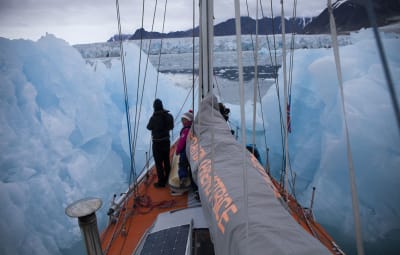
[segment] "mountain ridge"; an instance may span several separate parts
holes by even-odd
[[[363,28],[371,27],[371,23],[368,16],[364,1],[362,0],[338,0],[332,5],[333,9],[333,14],[335,18],[336,28],[339,33],[344,33],[359,30]],[[378,0],[373,0],[372,2],[376,18],[376,22],[378,26],[388,25],[395,22],[399,19],[400,13],[400,0],[386,0],[382,1]],[[315,19],[304,28],[304,34],[319,34],[330,33],[329,17],[329,13],[326,7]]]
[[[363,0],[338,0],[332,5],[333,9],[333,14],[335,18],[337,31],[340,33],[347,33],[371,26]],[[285,30],[287,33],[308,34],[323,34],[330,33],[329,22],[329,13],[326,7],[317,17],[301,17],[285,19]],[[372,0],[373,7],[375,12],[377,25],[382,26],[390,24],[400,20],[400,0],[387,0],[383,1],[377,0]],[[121,35],[122,40],[155,39],[168,38],[198,37],[199,27],[182,31],[178,31],[166,33],[154,32],[149,32],[142,28],[136,30],[134,34],[127,34]],[[273,18],[265,17],[258,20],[259,24],[259,34],[277,34],[281,33],[281,16]],[[235,19],[231,18],[223,22],[214,25],[214,35],[218,36],[235,35]],[[255,19],[248,17],[241,17],[241,30],[243,35],[256,34],[255,27]],[[114,35],[106,42],[119,41],[119,35]]]
[[[149,32],[142,28],[137,29],[133,35],[126,34],[122,35],[122,40],[152,39],[169,38],[175,38],[192,37],[193,35],[198,38],[199,31],[199,27],[194,27],[196,28],[182,31],[178,31],[166,33],[154,32]],[[266,34],[281,33],[281,17],[270,18],[266,17],[258,20],[259,24],[259,34]],[[295,18],[285,19],[286,32],[290,33],[294,32],[297,33],[301,33],[307,24],[312,21],[312,18],[306,17],[299,18]],[[235,35],[235,19],[232,18],[214,25],[214,35],[218,36]],[[243,35],[254,34],[256,33],[255,28],[255,19],[248,17],[241,17],[241,31]],[[118,41],[119,35],[115,35],[109,39],[108,42],[114,41]]]

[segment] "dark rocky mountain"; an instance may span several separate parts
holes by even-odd
[[[365,6],[365,0],[338,0],[333,5],[333,11],[335,18],[337,30],[341,33],[358,30],[362,28],[371,27]],[[330,33],[329,22],[329,15],[327,7],[318,17],[308,18],[297,18],[285,19],[285,27],[287,33],[295,32],[298,34],[319,34]],[[377,21],[378,26],[386,25],[398,21],[400,16],[400,0],[372,0]],[[167,38],[181,38],[185,37],[198,36],[199,30],[197,26],[196,28],[183,31],[172,32],[163,34],[158,32],[149,32],[143,29],[139,29],[132,35],[122,35],[123,40],[134,40],[142,38],[144,39]],[[266,34],[281,33],[281,17],[273,18],[264,18],[259,20],[259,34]],[[230,19],[214,26],[214,32],[215,36],[235,35],[235,19]],[[255,20],[249,17],[241,17],[241,28],[242,34],[255,34]],[[118,35],[115,35],[107,41],[118,41]]]
[[[163,34],[158,32],[149,32],[142,28],[135,31],[136,32],[127,39],[134,40],[142,38],[145,39],[168,38],[177,38],[190,37],[194,35],[198,37],[199,30],[198,26],[196,28],[183,31],[172,32]],[[266,34],[281,33],[281,17],[277,17],[273,19],[269,18],[264,18],[259,20],[259,34]],[[286,32],[291,33],[291,32],[302,33],[306,25],[311,22],[312,18],[293,18],[289,19],[285,19],[285,24]],[[235,21],[233,18],[223,22],[219,23],[214,26],[214,32],[215,36],[233,35],[236,33],[235,28]],[[248,17],[241,17],[241,30],[242,34],[256,34],[255,27],[256,20]],[[114,35],[113,37],[107,41],[118,41],[118,35]],[[126,39],[126,35],[124,35],[122,39]]]
[[[371,27],[364,0],[338,0],[333,5],[333,12],[335,19],[337,31],[342,33],[357,30],[364,28]],[[400,0],[372,0],[378,26],[383,26],[395,22],[396,18],[400,16]],[[304,33],[311,34],[317,34],[330,33],[329,22],[329,15],[327,7],[322,13],[305,26]]]
[[[264,18],[259,20],[259,29],[258,34],[266,34],[281,33],[281,17],[277,17],[273,19],[269,18]],[[297,33],[301,33],[306,25],[311,22],[312,18],[293,18],[289,19],[285,19],[285,31],[289,33],[295,32]],[[236,33],[235,28],[235,19],[230,19],[226,21],[215,25],[214,29],[214,33],[216,36],[233,35]],[[256,20],[248,17],[241,17],[241,30],[242,34],[256,34]]]

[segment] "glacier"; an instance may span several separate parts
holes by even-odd
[[[106,212],[112,196],[126,191],[130,175],[128,137],[126,123],[121,65],[118,58],[111,59],[108,65],[98,62],[94,65],[87,64],[78,51],[63,40],[48,34],[37,41],[0,39],[0,196],[2,204],[0,211],[0,254],[85,254],[77,221],[69,218],[63,213],[67,205],[83,197],[100,197],[104,204],[97,214],[100,230],[107,224]],[[350,39],[340,47],[344,84],[345,104],[358,189],[364,245],[367,254],[394,254],[400,250],[400,172],[400,136],[372,31],[362,30],[350,35]],[[332,49],[313,47],[313,49],[297,49],[294,54],[292,101],[292,132],[289,137],[291,167],[296,173],[296,196],[305,207],[310,201],[312,187],[317,187],[313,211],[318,221],[324,225],[347,254],[355,254],[354,228],[341,103]],[[138,76],[139,57],[146,66],[146,58],[134,43],[125,43],[127,80],[132,119],[137,118],[139,125],[135,169],[141,172],[145,163],[145,152],[149,150],[150,134],[145,128],[156,92],[166,108],[178,119],[183,104],[183,112],[191,107],[191,103],[185,100],[188,90],[161,73],[157,82],[157,70],[152,66]],[[262,112],[258,110],[256,127],[258,148],[265,162],[266,150],[263,137],[262,118],[266,120],[266,130],[272,174],[276,176],[281,168],[281,138],[275,86],[272,86],[262,98]],[[396,96],[400,99],[400,37],[395,34],[381,34],[396,90]],[[240,127],[239,105],[227,104],[231,109],[231,124]],[[249,114],[246,119],[248,134],[252,128],[252,120]],[[191,48],[183,39],[176,44],[183,49]],[[246,102],[246,112],[252,112],[252,102]],[[144,83],[142,107],[138,106],[142,89]],[[178,121],[172,137],[179,135]],[[219,40],[218,48],[224,48],[223,40]],[[226,50],[230,49],[232,43],[226,43]],[[317,36],[313,45],[320,40]],[[140,92],[135,91],[138,83]]]

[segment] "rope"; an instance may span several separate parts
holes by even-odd
[[[138,110],[138,104],[137,106],[138,99],[136,102],[136,116],[138,115],[137,119],[135,116],[136,133],[135,131],[135,150],[136,148],[136,144],[137,138],[139,131],[139,125],[141,116],[141,112],[143,103],[144,91],[147,77],[147,73],[149,61],[149,54],[152,40],[150,39],[148,47],[148,52],[146,61],[144,78],[143,80],[141,93],[140,102],[139,113]],[[156,12],[158,1],[156,0],[155,3],[153,15],[151,32],[153,32],[154,28],[154,24],[156,13]],[[140,89],[139,82],[137,91],[138,93]],[[140,68],[140,62],[139,64],[139,70]],[[142,21],[143,23],[143,19],[142,17]],[[143,28],[143,24],[142,22],[142,26]],[[144,0],[143,3],[144,5]]]
[[[154,208],[161,208],[159,209],[169,208],[173,207],[176,203],[177,202],[173,199],[169,200],[165,200],[157,202],[153,202],[150,196],[146,195],[144,195],[135,198],[135,204],[139,214],[146,214],[151,212]],[[140,211],[139,212],[139,208],[146,208],[146,210]]]
[[[354,215],[357,249],[358,255],[364,254],[364,251],[362,241],[362,237],[359,208],[357,192],[355,179],[355,175],[350,144],[349,134],[345,107],[344,100],[343,83],[342,76],[341,67],[339,55],[339,49],[337,40],[336,27],[332,9],[331,0],[328,0],[328,8],[330,20],[330,27],[332,38],[332,43],[334,54],[339,85],[340,91],[342,111],[343,112],[346,143],[347,155],[349,167],[350,180],[352,200],[353,214]]]
[[[157,75],[156,82],[155,95],[155,99],[157,96],[158,85],[159,79],[159,73],[161,61],[161,56],[163,44],[163,38],[161,38],[160,41],[160,48],[158,62],[158,66],[157,71],[158,69]],[[165,25],[166,13],[166,9],[168,0],[165,0],[164,10],[163,21],[162,30],[162,34],[164,34]]]
[[[257,0],[256,15],[256,46],[254,46],[253,35],[251,33],[251,40],[254,58],[255,66],[254,98],[253,99],[254,103],[253,114],[253,140],[252,144],[255,145],[255,117],[256,113],[257,91],[258,88],[258,96],[260,104],[262,104],[260,84],[258,82],[258,30],[258,2]],[[268,148],[268,142],[267,144],[265,121],[262,107],[260,107],[262,122],[263,126],[264,140],[265,147]],[[275,63],[274,63],[271,52],[269,39],[266,33],[266,38],[269,51],[270,61],[273,66],[276,66],[276,50],[275,53]],[[248,5],[248,1],[246,0],[247,17],[250,17],[249,7]],[[262,1],[260,0],[260,5],[261,9],[262,17],[265,18],[263,10]],[[276,69],[274,67],[275,79],[277,85],[278,83]],[[273,11],[271,7],[272,17],[273,15]],[[253,147],[253,154],[254,152],[254,145]],[[279,101],[279,96],[278,99]]]
[[[254,63],[255,69],[254,77],[253,104],[253,135],[252,146],[253,144],[252,151],[253,155],[254,153],[256,141],[255,143],[255,136],[256,116],[257,97],[258,79],[258,50],[259,46],[258,35],[258,9],[259,11],[258,0],[256,3],[256,37],[255,42],[256,40],[254,52],[255,61],[254,59],[255,65]]]
[[[121,66],[122,70],[122,74],[124,90],[124,100],[125,104],[126,118],[128,133],[129,150],[130,154],[130,173],[134,172],[135,168],[134,157],[132,149],[132,138],[133,138],[131,126],[131,121],[129,105],[128,93],[126,76],[125,65],[124,51],[122,39],[122,36],[119,6],[119,2],[120,1],[116,0],[116,6],[118,25],[119,40],[120,46]]]
[[[131,126],[129,105],[128,94],[127,84],[126,80],[125,61],[125,55],[123,47],[122,37],[122,33],[120,17],[119,2],[120,1],[116,0],[116,8],[118,24],[118,28],[120,48],[121,64],[123,81],[124,91],[124,99],[125,103],[126,117],[128,132],[129,147],[130,155],[130,169],[131,167],[130,174],[131,172],[130,177],[135,171],[134,167],[135,169],[134,157],[132,149],[132,131]],[[120,231],[121,230],[117,231],[116,226],[113,231],[112,237],[108,244],[105,250],[105,254],[107,254],[110,248],[112,242],[113,242],[117,235]],[[124,202],[124,207],[125,207],[128,200],[127,198]],[[118,221],[122,218],[118,217]],[[128,186],[129,188],[129,183]]]
[[[156,81],[154,98],[157,98],[158,86],[159,80],[159,76],[161,63],[161,59],[163,44],[163,38],[161,38],[160,41],[160,46],[158,58],[157,70],[157,74]],[[168,0],[165,0],[164,9],[163,19],[162,28],[162,34],[164,34],[165,28],[166,13],[167,5]],[[150,155],[151,147],[152,147],[151,136],[149,139],[149,146],[147,151],[148,153],[148,155]],[[150,52],[150,46],[149,44],[148,51],[148,55]],[[154,11],[153,21],[153,25],[154,25],[154,21],[155,13]],[[157,2],[156,5],[157,7]]]
[[[253,143],[252,151],[254,154],[255,147],[254,147],[256,143],[255,140],[255,127],[256,113],[257,91],[258,89],[258,97],[261,104],[261,98],[260,85],[258,82],[258,15],[258,2],[257,0],[256,17],[256,45],[254,46],[253,34],[250,35],[250,36],[253,52],[255,70],[254,79],[254,95],[253,102],[254,100],[253,115],[253,138],[252,145]],[[268,145],[266,136],[265,120],[263,115],[262,104],[260,108],[263,127],[264,139],[265,148],[268,148]],[[250,17],[250,14],[248,2],[247,0],[246,1],[247,16]],[[264,18],[264,14],[261,0],[260,1],[260,3],[262,15]],[[271,50],[269,50],[271,61],[271,63],[273,63],[272,59]],[[269,44],[268,36],[266,36],[267,41]],[[277,77],[277,75],[274,76]]]
[[[294,49],[295,35],[293,21],[292,24],[292,28],[290,48],[289,55],[289,72],[286,71],[286,44],[285,27],[284,11],[283,0],[281,0],[281,13],[282,35],[282,58],[284,85],[284,96],[285,113],[284,122],[285,142],[285,169],[283,173],[284,175],[285,183],[284,187],[288,195],[289,189],[295,198],[295,182],[293,173],[290,162],[288,141],[291,130],[291,101],[292,79],[294,60]],[[294,0],[293,5],[293,20],[296,18],[297,0]],[[287,81],[287,75],[288,74],[289,78]],[[288,179],[290,174],[290,180]],[[288,199],[288,196],[285,198]]]
[[[288,103],[287,108],[288,116],[287,118],[288,132],[291,133],[291,100],[292,80],[293,75],[294,57],[295,35],[294,22],[291,23],[292,27],[291,39],[290,50],[289,73],[288,92]],[[295,20],[297,16],[296,14],[297,6],[297,0],[293,0],[293,13],[292,20]]]
[[[255,146],[256,142],[255,141],[255,136],[256,116],[256,112],[257,92],[257,88],[259,92],[258,75],[258,50],[259,46],[258,39],[258,31],[259,33],[258,24],[258,16],[259,4],[257,0],[256,2],[256,31],[255,44],[254,46],[253,38],[253,34],[250,35],[251,39],[254,61],[254,76],[253,97],[253,116],[252,137],[252,152],[254,155]],[[249,7],[248,5],[248,1],[246,0],[247,15],[250,17]],[[261,99],[260,102],[261,104]]]
[[[262,121],[263,129],[262,128],[263,132],[264,142],[266,150],[268,151],[268,147],[266,130],[265,123],[264,115],[262,105],[262,100],[261,95],[260,86],[259,84],[258,91],[258,96],[260,104],[260,109]],[[262,17],[264,17],[263,10],[262,1],[260,0],[260,8],[262,15]],[[266,35],[266,39],[268,44],[268,48],[269,48],[269,44],[268,35]],[[269,52],[271,60],[271,65],[272,63],[272,57],[270,49]],[[268,160],[266,158],[266,167],[269,168],[268,164]],[[273,68],[274,71],[277,69]]]
[[[281,103],[279,89],[278,70],[274,67],[275,77],[275,86],[277,95],[279,112],[280,119],[281,135],[281,142],[282,154],[281,169],[284,169],[285,160],[284,145],[284,140],[283,129],[284,131],[283,116],[281,107]],[[270,59],[271,63],[273,63],[276,68],[277,64],[277,57],[276,50],[277,52],[275,33],[275,28],[274,15],[272,3],[272,0],[270,1],[270,5],[272,24],[273,44],[274,54],[274,58],[272,58],[270,41],[269,40],[267,35],[266,39],[267,37],[267,43],[269,51]],[[281,171],[280,182],[280,183],[283,187],[283,177],[284,171]],[[265,19],[265,16],[263,11],[262,4],[261,6],[262,15]]]
[[[293,75],[294,57],[295,32],[294,26],[294,22],[291,23],[292,27],[291,39],[290,48],[289,54],[290,56],[289,65],[289,69],[288,76],[289,74],[288,89],[288,102],[286,106],[287,114],[286,123],[287,121],[287,127],[288,133],[291,133],[291,97],[292,85],[293,81],[292,79]],[[291,185],[287,187],[288,190],[291,189],[291,193],[295,198],[295,182],[293,174],[293,171],[291,167],[291,163],[290,158],[287,159],[288,163],[288,174],[290,174],[291,179],[290,181]],[[297,9],[297,0],[293,0],[293,13],[292,19],[293,21],[297,17],[296,13]]]
[[[284,105],[287,106],[288,104],[287,86],[286,61],[286,46],[285,29],[284,8],[283,4],[283,0],[281,0],[281,15],[282,37],[282,61],[283,69],[284,91]],[[287,117],[287,111],[285,111],[285,119],[284,117],[285,123],[284,121],[285,127],[284,133],[285,141],[285,184],[286,190],[288,187],[288,160],[289,156],[288,149],[288,134],[287,121],[286,123]],[[288,196],[286,196],[286,200],[288,200]]]
[[[140,89],[139,83],[140,85],[141,67],[141,63],[143,44],[143,34],[144,14],[144,10],[145,0],[143,0],[142,3],[142,12],[141,27],[142,29],[140,35],[140,47],[138,63],[138,76],[137,81],[136,98],[135,117],[135,127],[137,122],[138,109],[139,87]],[[129,179],[129,184],[132,183],[132,178],[135,183],[136,181],[136,174],[135,170],[134,172],[131,171]],[[136,148],[136,146],[137,145],[133,144],[133,147]]]
[[[182,111],[184,106],[185,106],[186,103],[189,98],[190,95],[192,94],[193,88],[190,88],[190,89],[187,94],[183,103],[178,112],[178,113],[175,118],[174,122],[178,122],[176,121],[181,119],[177,116],[181,116]]]

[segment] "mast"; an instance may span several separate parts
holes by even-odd
[[[245,147],[245,141],[244,86],[240,85],[241,98],[242,144],[238,143],[232,135],[226,121],[219,112],[218,99],[213,93],[213,0],[199,0],[200,13],[199,48],[199,108],[187,140],[186,151],[193,176],[198,188],[205,220],[209,223],[209,230],[213,240],[215,254],[249,254],[249,250],[255,254],[263,254],[267,251],[278,254],[288,254],[294,251],[298,254],[328,254],[328,250],[322,244],[299,227],[298,223],[281,204],[280,193],[257,160],[248,153]],[[235,9],[237,37],[239,79],[243,85],[243,72],[241,60],[240,25],[240,15],[239,0],[235,0]],[[290,242],[282,241],[282,237]]]
[[[208,93],[212,92],[213,82],[213,37],[214,33],[213,24],[213,0],[200,0],[200,18],[199,45],[199,83],[199,103]]]

